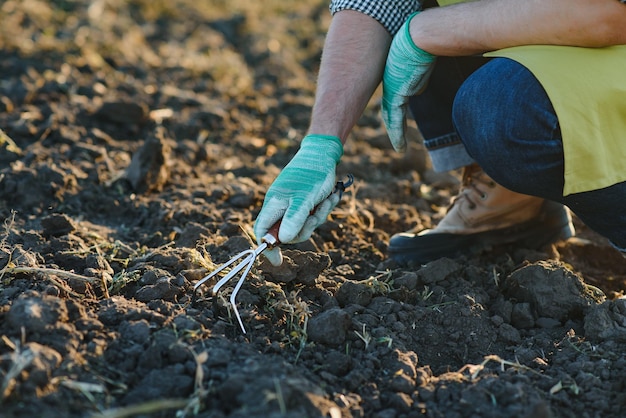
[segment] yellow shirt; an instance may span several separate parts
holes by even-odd
[[[559,120],[563,140],[565,164],[565,178],[564,195],[608,187],[616,183],[626,181],[626,45],[603,48],[587,48],[539,45],[515,47],[485,54],[492,57],[505,57],[515,60],[530,70],[540,82],[548,94]]]

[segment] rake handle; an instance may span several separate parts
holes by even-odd
[[[273,226],[271,226],[266,234],[263,238],[262,241],[268,244],[268,247],[272,248],[273,247],[281,244],[281,243],[278,237],[279,235],[279,230],[283,219],[279,219]],[[309,212],[309,216],[310,215],[314,214],[321,202],[317,205]],[[337,193],[336,189],[333,193]]]
[[[278,220],[268,231],[266,235],[263,237],[263,241],[268,242],[268,235],[270,235],[274,238],[274,242],[270,244],[272,246],[278,245],[282,242],[278,239],[279,230],[281,225],[282,220]]]
[[[278,238],[279,230],[283,219],[280,219],[271,227],[263,238],[263,241],[267,243],[270,248],[282,244]],[[309,216],[314,214],[316,210],[317,210],[321,203],[320,201],[309,213]],[[332,193],[338,193],[337,186]]]

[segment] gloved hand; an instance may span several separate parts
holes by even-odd
[[[301,143],[300,149],[275,180],[267,191],[263,206],[255,222],[254,231],[260,245],[263,237],[276,222],[281,220],[278,238],[281,243],[295,243],[307,240],[318,226],[323,223],[340,199],[339,193],[333,193],[335,185],[335,168],[344,152],[342,144],[338,137],[323,135],[307,135]],[[278,247],[266,250],[262,253],[274,265],[281,265],[282,255]]]
[[[388,135],[395,150],[403,152],[406,148],[406,140],[405,136],[406,126],[406,111],[409,98],[418,93],[424,88],[427,82],[435,60],[435,56],[417,47],[410,36],[409,27],[412,18],[420,12],[416,12],[410,16],[393,38],[387,58],[383,76],[383,87],[382,114]]]

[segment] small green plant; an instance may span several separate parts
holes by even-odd
[[[11,348],[12,352],[0,356],[0,360],[9,362],[10,366],[8,370],[4,374],[0,388],[0,403],[9,396],[14,388],[15,379],[35,360],[35,354],[29,349],[22,350],[19,343],[11,340],[7,337],[3,335],[1,338],[3,342],[7,347]]]
[[[364,323],[362,326],[362,331],[360,334],[358,331],[354,331],[357,336],[363,341],[365,345],[365,349],[367,349],[372,340],[372,337],[370,333],[366,330],[366,326]]]
[[[123,270],[113,276],[111,283],[108,289],[109,293],[114,295],[120,293],[124,288],[130,284],[138,281],[141,277],[141,272],[137,270],[129,272],[125,270]]]
[[[425,286],[423,290],[422,288],[422,291],[418,293],[418,299],[421,301],[426,301],[432,296],[434,292],[431,290],[430,290],[428,286]]]
[[[389,336],[385,336],[377,339],[377,343],[386,344],[387,346],[387,348],[391,348],[393,342],[393,338],[392,338]]]
[[[355,283],[364,284],[370,286],[374,295],[388,295],[392,290],[393,279],[391,281],[392,271],[387,270],[383,272],[377,271],[378,274],[376,276],[372,276],[364,280],[358,281]]]
[[[268,310],[275,314],[279,312],[284,315],[287,339],[289,343],[298,347],[298,352],[296,356],[296,363],[307,343],[307,331],[308,321],[311,315],[311,312],[307,303],[300,298],[298,290],[291,291],[287,294],[279,287],[273,291],[268,293],[266,300],[268,303]]]
[[[550,389],[549,394],[553,395],[565,389],[565,390],[569,390],[572,394],[576,395],[580,394],[581,390],[581,388],[577,385],[575,381],[571,381],[573,382],[569,384],[563,384],[563,382],[559,381]]]
[[[577,336],[571,331],[561,342],[559,345],[562,346],[563,342],[567,342],[567,345],[579,353],[586,356],[593,357],[602,357],[597,351],[597,346],[588,341],[584,340],[584,338]]]
[[[222,317],[219,318],[223,320],[227,323],[232,326],[234,326],[235,322],[233,318],[233,308],[232,306],[226,298],[226,296],[222,293],[218,293],[217,296],[221,305],[226,306],[227,312],[227,316],[226,318]]]
[[[0,240],[0,248],[6,248],[7,244],[7,241],[10,234],[11,229],[13,226],[15,222],[16,211],[12,210],[11,212],[11,216],[4,221],[2,238]]]
[[[492,273],[493,281],[496,287],[499,287],[500,284],[499,279],[499,275],[496,270],[496,266],[492,266]]]
[[[457,303],[456,301],[451,301],[447,302],[445,302],[434,304],[426,307],[440,313],[442,313],[442,311],[440,308],[450,305],[453,305]]]

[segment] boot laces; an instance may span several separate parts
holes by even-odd
[[[448,212],[456,202],[462,199],[466,199],[469,203],[469,209],[475,209],[477,205],[475,199],[485,200],[488,196],[487,192],[483,190],[484,186],[490,189],[496,188],[497,184],[485,174],[481,167],[476,164],[469,165],[463,168],[462,181],[461,189],[458,195],[452,199]]]

